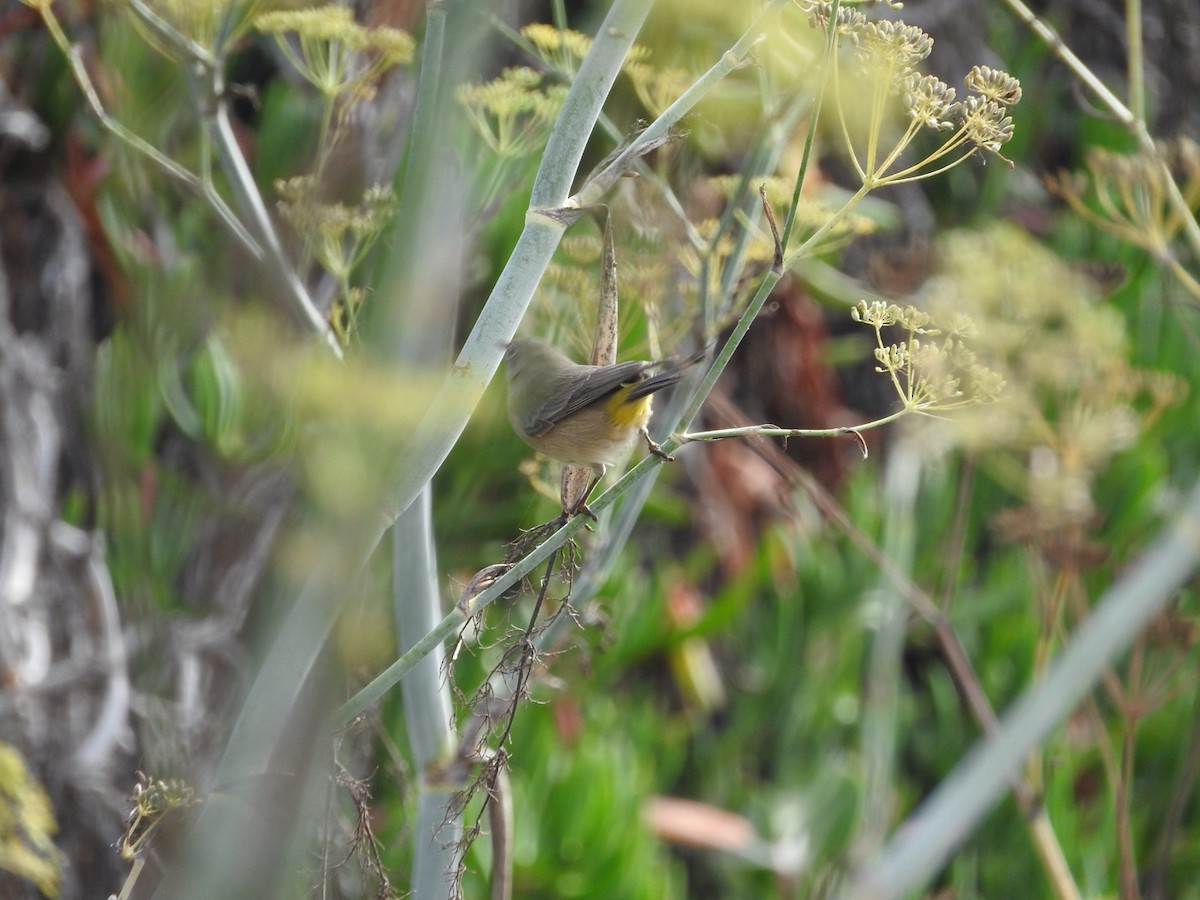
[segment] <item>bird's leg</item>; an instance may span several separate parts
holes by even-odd
[[[593,477],[582,494],[577,504],[570,511],[564,511],[571,515],[577,515],[582,514],[594,522],[598,522],[598,516],[587,506],[587,500],[605,475],[605,467],[597,463],[593,468]]]
[[[643,427],[640,432],[646,441],[650,452],[654,455],[666,461],[675,461],[675,457],[662,450],[661,445],[654,441],[650,436],[646,427]]]

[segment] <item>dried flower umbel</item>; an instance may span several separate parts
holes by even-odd
[[[377,185],[365,191],[358,204],[324,203],[317,198],[317,183],[314,176],[299,176],[294,179],[276,181],[280,212],[301,238],[312,257],[337,280],[339,291],[330,313],[330,322],[343,346],[347,345],[355,334],[359,312],[365,299],[365,292],[351,283],[352,273],[365,258],[370,249],[394,216],[397,204],[393,190],[387,186]]]
[[[1187,206],[1194,213],[1200,209],[1200,145],[1187,137],[1177,141],[1159,143],[1155,153],[1141,152],[1126,155],[1093,148],[1086,158],[1086,173],[1061,173],[1047,179],[1047,186],[1085,220],[1135,246],[1142,248],[1167,267],[1196,301],[1200,303],[1200,280],[1181,263],[1174,249],[1174,242],[1185,223],[1170,201],[1168,179],[1175,179]]]
[[[971,331],[969,320],[958,316],[953,329],[948,332],[936,326],[928,314],[912,306],[902,307],[880,301],[869,303],[861,301],[851,311],[852,319],[873,328],[876,340],[875,356],[878,363],[877,371],[888,376],[907,410],[928,415],[994,400],[1004,388],[1004,380],[998,373],[981,364],[973,351],[965,346],[964,339]],[[903,339],[894,343],[887,342],[883,329],[898,328]]]
[[[839,6],[834,28],[840,51],[833,56],[832,78],[840,128],[849,155],[866,189],[925,178],[942,172],[981,152],[1004,159],[1000,148],[1012,138],[1013,124],[1009,111],[1022,97],[1019,82],[1007,73],[984,66],[973,67],[963,81],[969,95],[958,101],[955,89],[918,68],[933,48],[933,40],[919,28],[897,21],[870,21],[855,9]],[[902,165],[899,159],[923,130],[945,134],[940,145],[917,163]],[[824,1],[814,5],[809,13],[814,24],[828,32],[832,5]],[[897,113],[903,115],[898,136],[891,121]],[[856,117],[850,110],[862,111]]]
[[[201,803],[191,786],[179,779],[153,779],[144,773],[138,772],[138,781],[132,797],[133,807],[128,816],[126,830],[120,841],[119,851],[123,859],[130,860],[137,858],[147,847],[153,834],[168,813]]]

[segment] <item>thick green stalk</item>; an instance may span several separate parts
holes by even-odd
[[[438,149],[449,139],[443,85],[452,79],[444,53],[447,24],[446,4],[428,1],[425,35],[421,48],[420,75],[408,156],[400,189],[401,208],[408,213],[398,230],[405,253],[399,254],[383,276],[383,282],[407,286],[391,293],[392,310],[380,323],[385,354],[406,366],[442,365],[451,352],[459,286],[453,274],[461,270],[461,206],[457,178]],[[415,897],[448,898],[456,893],[458,844],[463,822],[449,813],[455,787],[441,776],[441,763],[456,750],[450,687],[443,676],[444,649],[438,646],[411,671],[401,684],[403,707],[417,789],[417,818],[412,827],[413,863],[408,889]],[[393,610],[400,652],[407,650],[442,618],[431,492],[428,484],[392,528]],[[433,285],[441,289],[442,298],[428,296]]]
[[[444,649],[440,645],[421,660],[401,683],[403,708],[417,781],[419,816],[413,831],[414,861],[410,890],[415,897],[450,897],[454,892],[456,845],[461,832],[461,819],[450,819],[447,808],[453,790],[440,775],[438,763],[454,752],[455,734],[451,727],[452,708],[448,688],[443,677]],[[393,527],[393,602],[399,647],[403,652],[434,627],[441,617],[430,491],[427,487]]]

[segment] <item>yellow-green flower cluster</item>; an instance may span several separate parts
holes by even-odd
[[[654,65],[635,58],[631,54],[623,66],[623,70],[629,78],[640,101],[649,112],[656,116],[661,115],[694,81],[695,77],[684,69],[676,67],[660,68]]]
[[[58,897],[65,859],[52,838],[58,829],[51,801],[17,749],[8,743],[0,742],[0,870],[32,883],[47,897]]]
[[[1008,110],[1022,97],[1019,82],[1007,73],[984,66],[973,67],[963,81],[970,94],[963,100],[956,100],[956,91],[936,77],[920,72],[918,68],[932,50],[933,40],[919,28],[899,21],[871,21],[853,8],[839,7],[834,30],[840,43],[847,48],[854,66],[847,72],[839,53],[833,57],[833,79],[839,101],[838,112],[844,139],[865,185],[871,187],[923,178],[946,170],[982,150],[1000,156],[1001,147],[1011,139],[1014,125]],[[950,132],[940,147],[918,163],[897,169],[901,155],[922,129]],[[831,3],[816,3],[810,19],[826,32],[830,27]],[[889,115],[901,111],[909,122],[894,142],[886,136]],[[849,110],[861,113],[853,123]]]
[[[682,69],[670,67],[660,68],[648,62],[650,51],[645,45],[635,44],[630,47],[621,68],[629,78],[640,100],[647,109],[658,116],[693,82],[693,76]],[[570,78],[577,72],[579,64],[591,48],[592,39],[581,33],[543,23],[533,23],[523,28],[520,33],[527,42],[535,57],[563,77]]]
[[[340,291],[328,317],[342,345],[348,344],[355,330],[359,312],[367,294],[360,288],[350,286],[351,275],[394,216],[397,206],[395,195],[390,187],[378,185],[368,188],[357,205],[320,202],[315,176],[302,176],[276,183],[280,212],[302,239],[315,260],[338,281]]]
[[[255,19],[255,27],[261,32],[274,35],[281,50],[301,75],[328,98],[369,95],[377,79],[391,67],[411,62],[415,45],[410,35],[400,30],[388,27],[364,27],[355,21],[349,9],[334,4],[309,9],[267,13]],[[288,38],[295,35],[296,45]]]
[[[874,354],[878,364],[877,371],[888,375],[906,408],[914,412],[929,414],[994,400],[1004,388],[1004,379],[995,371],[980,363],[975,353],[965,345],[963,340],[971,331],[970,321],[959,315],[954,318],[954,328],[950,330],[937,327],[929,314],[910,305],[904,307],[879,301],[871,302],[861,301],[851,311],[852,319],[873,328],[876,340]],[[884,329],[898,329],[903,340],[890,344],[885,337]]]
[[[571,76],[577,71],[579,62],[585,57],[591,47],[591,38],[581,33],[567,29],[560,29],[546,23],[533,23],[522,28],[520,34],[528,41],[537,57],[545,64],[561,74]],[[635,48],[638,57],[646,51]]]
[[[543,85],[543,75],[527,67],[506,68],[496,79],[486,83],[461,86],[456,93],[456,98],[463,107],[472,123],[494,154],[507,158],[522,156],[540,149],[565,97],[567,89],[564,85]]]
[[[322,203],[317,198],[317,184],[311,175],[276,182],[276,190],[280,198],[279,208],[282,215],[304,240],[322,266],[340,279],[349,274],[394,215],[396,208],[395,194],[390,187],[377,185],[367,190],[358,204],[352,206],[341,203]]]

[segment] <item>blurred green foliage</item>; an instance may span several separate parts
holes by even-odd
[[[517,714],[508,750],[515,810],[516,897],[821,897],[856,861],[868,803],[862,728],[871,703],[867,674],[886,580],[848,534],[807,514],[799,491],[776,520],[757,524],[750,560],[734,575],[721,570],[720,550],[687,527],[707,501],[705,489],[669,471],[598,596],[599,618],[583,617]],[[123,606],[145,617],[181,612],[181,579],[207,519],[227,511],[201,475],[267,466],[286,471],[323,526],[291,538],[275,563],[301,568],[315,546],[370,505],[436,379],[430,371],[383,372],[362,361],[326,368],[304,344],[245,313],[261,299],[233,250],[211,239],[212,219],[119,149],[97,205],[133,298],[97,352],[90,424],[101,481],[98,518],[108,537],[112,577]],[[1080,611],[1046,622],[1038,603],[1057,579],[1073,580],[1085,607],[1145,546],[1182,490],[1199,475],[1200,391],[1183,390],[1159,410],[1124,381],[1112,387],[1138,427],[1091,442],[1087,514],[1069,522],[1079,555],[1063,557],[1046,550],[1060,519],[1034,536],[1011,527],[1012,509],[1043,498],[1027,469],[1047,432],[996,449],[1000,406],[980,410],[971,453],[938,444],[933,423],[915,425],[930,447],[912,520],[913,580],[940,603],[993,705],[1000,711],[1039,676],[1038,649],[1062,645]],[[1140,369],[1171,373],[1182,387],[1200,384],[1195,307],[1146,255],[1081,224],[1030,187],[1043,233],[1017,239],[994,223],[1012,209],[1014,175],[994,160],[982,171],[964,167],[926,187],[940,227],[969,225],[936,251],[953,271],[944,302],[978,309],[991,285],[997,305],[1024,300],[1044,314],[1091,260],[1116,268],[1115,284],[1079,301],[1059,329],[1047,317],[1005,344],[1026,414],[1078,437],[1078,423],[1027,370],[1040,346],[1081,379],[1090,363],[1131,380]],[[1062,727],[1043,749],[1046,809],[1084,894],[1111,895],[1118,867],[1109,750],[1136,723],[1132,832],[1139,862],[1150,865],[1160,851],[1164,822],[1195,755],[1195,582],[1176,602],[1179,630],[1147,639],[1147,668],[1165,678],[1155,702],[1130,717],[1106,694]],[[449,600],[472,572],[502,557],[506,540],[556,512],[519,470],[526,453],[503,419],[503,393],[495,384],[435,481],[439,562]],[[928,794],[978,739],[927,625],[913,620],[903,648],[887,809],[892,828]],[[193,167],[201,160],[179,70],[106,18],[100,40],[119,114],[149,139]],[[1047,51],[1015,26],[992,26],[993,45],[1025,83],[1042,86],[1041,102],[1020,107],[1016,139],[1006,149],[1022,174],[1039,169],[1039,141],[1066,141],[1072,160],[1084,144],[1126,150],[1130,142],[1114,126],[1077,113],[1064,86],[1046,78]],[[1050,894],[1020,813],[1005,802],[957,854],[935,887],[963,898]],[[479,184],[464,331],[519,233],[536,156],[490,167],[463,153]],[[274,78],[264,87],[254,126],[256,179],[263,188],[303,170],[313,154],[319,117],[295,85]],[[716,173],[737,164],[747,87],[779,90],[768,63],[737,74],[736,91],[704,110],[678,170]],[[648,812],[657,797],[687,798],[744,817],[755,839],[741,854],[708,846],[674,847],[655,835]],[[395,781],[397,761],[380,752],[374,806],[387,869],[400,884],[411,863],[412,793]],[[836,496],[849,519],[876,546],[887,543],[884,460],[856,461]],[[463,700],[486,677],[503,642],[528,620],[528,597],[489,612],[485,636],[468,642],[452,673]],[[720,10],[680,22],[678,6],[651,23],[646,40],[673,42],[678,65],[712,41]],[[1185,804],[1168,852],[1172,885],[1196,885],[1200,853],[1194,801]],[[373,640],[352,665],[384,665],[391,637],[381,602],[346,629]],[[688,651],[706,655],[718,676],[721,699],[699,702],[679,658]],[[587,312],[557,309],[565,294],[552,296],[534,316],[576,340]],[[467,856],[466,896],[484,896],[491,851],[481,839]],[[595,275],[593,264],[564,252],[546,291]],[[669,603],[682,586],[704,597],[696,620],[681,625]],[[66,74],[46,61],[46,120],[64,122],[70,111],[49,97]],[[382,725],[400,747],[405,726],[397,697],[383,704]],[[647,344],[660,323],[638,308],[629,343]],[[1100,404],[1094,384],[1066,388],[1085,413]],[[1017,318],[1010,304],[995,316],[993,336]],[[847,354],[838,363],[870,370],[874,362]],[[661,244],[646,240],[644,257],[661,254]],[[144,256],[151,234],[160,252]]]

